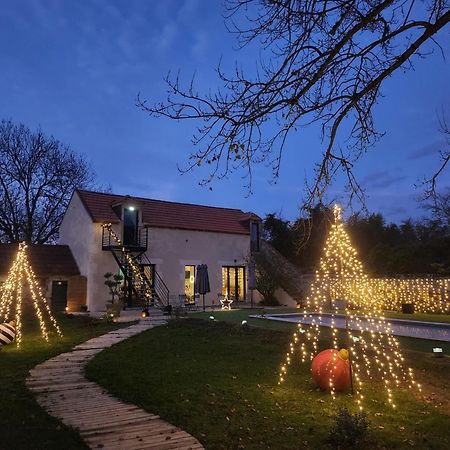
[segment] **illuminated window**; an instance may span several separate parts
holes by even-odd
[[[222,269],[222,295],[227,296],[234,299],[234,301],[245,301],[246,297],[246,287],[245,270],[245,266],[223,266]]]
[[[184,293],[186,297],[187,302],[192,304],[195,303],[195,265],[186,265],[184,268],[185,273],[184,286]]]

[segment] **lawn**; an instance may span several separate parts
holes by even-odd
[[[354,406],[349,395],[341,394],[337,403],[332,402],[329,395],[317,390],[311,378],[308,366],[294,362],[285,384],[278,386],[277,381],[279,366],[290,340],[290,334],[284,331],[253,327],[246,329],[237,324],[221,321],[210,322],[198,319],[174,321],[141,334],[100,353],[87,367],[88,377],[98,382],[118,397],[142,407],[189,431],[203,443],[207,449],[271,449],[328,448],[327,437],[333,422],[338,404]],[[424,386],[424,395],[415,395],[410,391],[395,392],[397,412],[385,405],[384,392],[379,381],[367,383],[366,403],[370,425],[369,441],[360,448],[426,448],[443,449],[450,448],[449,403],[449,385],[448,374],[450,363],[448,358],[436,359],[426,353],[406,352],[407,363],[416,369],[418,379]],[[238,312],[225,313],[237,323],[242,319],[244,312]]]
[[[118,325],[108,324],[104,321],[96,320],[85,317],[67,316],[64,314],[56,316],[64,336],[62,339],[52,335],[49,345],[41,339],[36,321],[25,317],[23,325],[24,332],[21,349],[17,350],[15,345],[2,346],[0,352],[0,375],[1,397],[0,420],[0,449],[40,449],[44,450],[57,449],[87,449],[76,432],[66,427],[43,411],[34,399],[33,395],[26,389],[25,380],[31,368],[43,361],[62,352],[70,350],[73,346],[90,338],[107,332],[118,327]]]
[[[293,323],[276,321],[265,319],[251,318],[250,315],[259,315],[263,313],[269,314],[298,313],[299,311],[292,308],[274,308],[272,309],[243,309],[239,310],[206,312],[197,312],[190,315],[190,317],[208,319],[212,315],[218,320],[238,324],[245,320],[253,327],[258,327],[267,329],[293,332],[298,326]],[[431,353],[433,347],[442,347],[445,354],[450,355],[450,343],[442,341],[427,340],[405,337],[397,337],[402,347],[402,348],[412,350]],[[448,322],[450,316],[442,314],[413,314],[387,313],[385,317],[400,318],[406,318],[409,320],[417,320],[435,322]],[[331,336],[329,327],[321,327],[321,333],[325,339]],[[342,335],[343,331],[338,331]],[[425,316],[427,320],[422,317]]]

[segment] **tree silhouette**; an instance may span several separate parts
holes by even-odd
[[[411,69],[414,61],[426,55],[422,49],[425,43],[435,40],[435,35],[450,22],[449,0],[428,0],[419,3],[412,0],[345,0],[341,1],[309,0],[227,0],[224,13],[230,30],[236,34],[242,47],[255,42],[263,51],[256,73],[248,75],[237,65],[233,74],[225,74],[219,66],[218,71],[222,89],[203,94],[198,92],[193,80],[184,86],[178,75],[165,77],[168,87],[166,101],[151,104],[141,97],[137,98],[137,105],[152,116],[162,116],[177,120],[196,120],[197,130],[192,142],[198,147],[190,156],[185,172],[205,164],[210,170],[200,184],[207,184],[236,170],[245,170],[249,191],[252,184],[252,165],[260,163],[270,164],[275,181],[279,175],[284,147],[291,133],[314,124],[321,130],[322,147],[314,150],[319,155],[315,179],[308,188],[307,205],[321,199],[336,173],[341,170],[346,174],[350,194],[363,198],[363,193],[353,173],[353,165],[380,136],[373,122],[373,108],[379,99],[384,82],[396,72]]]
[[[74,189],[90,186],[93,180],[93,174],[84,158],[76,154],[54,137],[45,135],[42,130],[32,131],[23,125],[3,120],[0,125],[0,242],[19,242],[23,241],[41,244],[54,241],[57,237],[60,224]]]

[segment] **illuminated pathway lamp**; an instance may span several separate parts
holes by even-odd
[[[0,291],[0,322],[14,320],[16,331],[16,346],[20,347],[22,339],[22,320],[23,294],[23,288],[25,281],[27,282],[35,313],[39,321],[40,328],[43,339],[49,341],[49,333],[46,318],[50,323],[50,327],[54,328],[57,334],[62,338],[62,334],[58,325],[43,294],[27,257],[27,246],[24,242],[19,244],[19,249],[16,258],[8,272],[8,276]]]
[[[296,350],[300,353],[301,362],[313,361],[319,353],[319,343],[324,307],[331,309],[330,316],[331,336],[329,353],[332,357],[325,367],[328,375],[320,374],[320,384],[327,388],[335,400],[338,389],[338,373],[345,373],[345,366],[341,371],[337,371],[339,363],[344,366],[338,355],[344,355],[348,360],[351,390],[354,395],[358,406],[362,409],[365,378],[370,382],[377,378],[382,380],[387,396],[388,403],[395,408],[393,397],[393,389],[405,384],[411,388],[415,385],[420,389],[413,376],[412,369],[405,367],[398,340],[393,336],[390,324],[385,320],[382,309],[384,301],[381,291],[373,288],[367,275],[366,275],[342,223],[340,206],[335,205],[334,210],[334,221],[326,241],[319,267],[302,311],[303,318],[310,326],[299,323],[279,373],[279,384],[283,383]],[[338,322],[345,319],[345,329],[339,334]],[[313,371],[317,368],[314,363]]]

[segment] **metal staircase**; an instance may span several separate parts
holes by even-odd
[[[161,277],[156,271],[145,253],[147,249],[147,229],[143,235],[140,231],[138,242],[134,245],[124,245],[113,230],[110,224],[104,224],[102,234],[102,249],[106,251],[110,251],[122,272],[127,286],[130,287],[135,294],[144,312],[148,312],[148,307],[156,306],[163,310],[167,310],[170,304],[169,297],[169,290]],[[145,265],[153,267],[153,275],[151,280],[146,274],[144,270]]]

